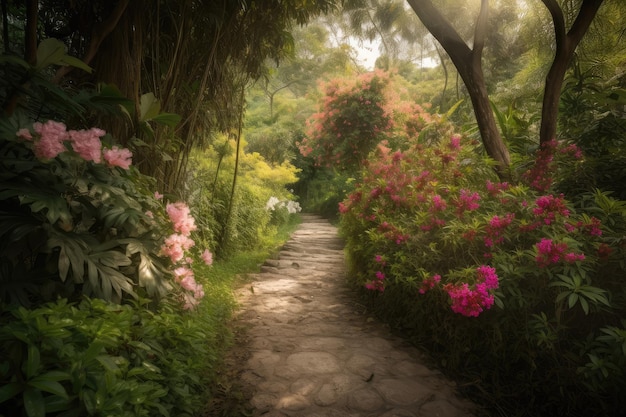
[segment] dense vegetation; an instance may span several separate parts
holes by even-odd
[[[25,2],[3,1],[0,155],[0,407],[7,416],[150,415],[193,416],[208,411],[220,359],[229,342],[228,319],[235,306],[231,293],[235,275],[253,269],[295,224],[300,206],[336,219],[347,242],[351,284],[370,307],[433,358],[490,416],[623,415],[626,374],[626,287],[624,283],[626,219],[625,157],[626,51],[623,40],[624,3],[617,0],[543,0],[540,5],[501,1],[489,2],[410,1],[415,12],[446,19],[457,46],[441,48],[404,2],[369,0],[339,2],[327,1],[156,1],[71,1],[29,0]],[[360,66],[348,35],[381,41],[375,71]],[[565,62],[562,88],[546,92],[546,76],[554,62]],[[556,135],[545,137],[545,118],[556,121]],[[496,138],[508,158],[498,157],[488,143]],[[568,59],[555,61],[554,50],[567,47]],[[543,98],[561,96],[547,112]],[[476,90],[490,101],[476,102]],[[486,134],[483,117],[493,119]],[[591,24],[577,27],[581,15]]]

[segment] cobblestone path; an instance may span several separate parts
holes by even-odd
[[[391,333],[385,325],[367,316],[344,285],[345,277],[343,246],[335,227],[319,217],[303,214],[303,222],[275,259],[267,260],[260,273],[252,276],[252,282],[236,292],[241,307],[235,321],[245,328],[247,357],[239,364],[239,382],[249,394],[254,416],[280,417],[472,417],[472,403],[457,396],[452,384],[438,372],[427,368],[419,351]]]

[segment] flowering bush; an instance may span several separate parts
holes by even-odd
[[[3,185],[1,197],[3,203],[0,254],[0,262],[4,271],[0,283],[0,298],[25,305],[35,304],[61,296],[73,298],[77,292],[119,303],[124,297],[143,295],[156,299],[164,297],[171,291],[173,278],[181,285],[180,293],[186,307],[194,306],[203,295],[202,286],[194,283],[191,269],[182,275],[180,267],[188,266],[190,257],[184,255],[195,244],[189,235],[196,227],[188,207],[182,203],[167,204],[164,214],[158,200],[159,194],[150,195],[140,187],[149,187],[149,180],[132,169],[132,153],[127,149],[103,146],[102,140],[111,141],[102,129],[68,130],[63,123],[50,120],[44,123],[34,123],[31,129],[23,128],[10,132],[11,126],[3,126],[0,154],[0,180]],[[165,238],[168,229],[174,232]]]
[[[319,112],[312,115],[307,121],[307,136],[297,144],[302,155],[312,157],[317,166],[324,166],[346,171],[350,171],[361,166],[371,151],[383,140],[406,147],[406,140],[424,128],[433,118],[421,105],[403,99],[390,74],[378,70],[358,76],[356,80],[335,79],[323,86],[325,96]]]
[[[417,328],[415,336],[426,343],[438,342],[436,348],[453,354],[445,360],[451,365],[463,360],[461,345],[451,352],[450,340],[460,340],[481,358],[502,358],[500,370],[516,365],[531,368],[541,361],[544,374],[574,372],[584,376],[582,383],[568,379],[567,384],[578,384],[578,394],[592,385],[597,399],[616,391],[615,381],[623,377],[626,352],[595,348],[588,340],[602,341],[626,310],[622,297],[626,288],[616,277],[623,275],[623,239],[625,206],[599,192],[588,197],[584,206],[577,209],[561,195],[537,183],[537,176],[528,177],[531,187],[498,182],[488,162],[480,159],[471,144],[463,144],[460,136],[454,135],[434,147],[415,146],[405,151],[393,151],[381,144],[373,154],[353,192],[340,205],[342,232],[346,239],[353,279],[370,291],[397,315],[400,305],[417,315],[398,319],[407,328]],[[532,345],[528,350],[502,353],[503,343],[508,347],[528,343]],[[536,386],[536,373],[515,375],[530,386]],[[481,329],[491,325],[498,332],[490,340]],[[475,322],[460,322],[456,317],[471,317]],[[564,356],[568,358],[567,368],[558,359]],[[626,332],[622,322],[619,332]],[[442,306],[453,314],[443,313]]]

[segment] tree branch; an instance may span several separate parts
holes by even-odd
[[[93,60],[101,44],[108,35],[114,30],[125,11],[130,0],[119,0],[116,5],[113,11],[106,20],[95,26],[92,32],[89,47],[82,59],[87,65]],[[53,82],[58,82],[66,75],[73,70],[73,67],[67,66],[63,66],[58,69]]]
[[[564,16],[561,8],[555,0],[542,0],[542,1],[550,13],[553,21],[554,27],[556,46],[557,51],[565,45],[566,37],[566,32]]]
[[[470,49],[455,29],[434,6],[430,0],[408,0],[408,2],[422,22],[434,37],[440,42],[455,64],[456,65],[464,60],[468,60],[472,53]]]
[[[603,0],[584,0],[582,4],[579,12],[567,35],[568,41],[574,50],[584,36],[596,15],[599,8],[603,2]]]
[[[489,2],[488,0],[481,0],[481,5],[478,17],[476,23],[474,35],[473,52],[473,60],[480,60],[482,56],[482,51],[484,47],[487,34],[487,30]]]

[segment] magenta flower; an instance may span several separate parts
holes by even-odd
[[[555,243],[550,239],[542,238],[540,242],[535,245],[537,250],[536,261],[539,267],[546,267],[553,264],[557,263],[562,260],[568,248],[567,243]]]
[[[441,275],[437,274],[433,276],[428,278],[425,278],[422,282],[421,288],[417,291],[421,294],[424,294],[429,290],[435,287],[435,285],[439,283],[441,280]]]
[[[465,189],[461,189],[459,195],[457,202],[456,200],[457,213],[460,217],[466,211],[472,211],[477,209],[481,206],[477,203],[481,199],[479,194],[475,192],[471,192]]]
[[[120,167],[124,169],[128,169],[132,163],[132,152],[125,148],[121,148],[114,146],[110,149],[104,149],[103,154],[104,158],[110,166],[116,166]]]
[[[498,288],[499,284],[499,280],[495,268],[486,265],[482,265],[477,268],[478,280],[479,283],[484,283],[487,289],[493,289]]]
[[[448,294],[452,301],[451,309],[456,313],[458,313],[468,317],[476,317],[485,309],[489,309],[493,304],[495,299],[493,295],[489,294],[486,290],[486,284],[476,284],[476,290],[471,290],[466,282],[460,285],[456,284],[445,284],[444,289]]]

